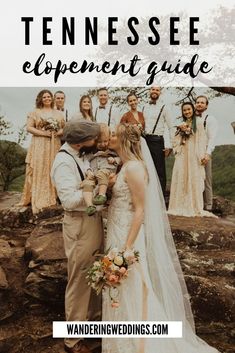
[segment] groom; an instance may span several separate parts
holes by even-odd
[[[88,319],[94,320],[98,318],[101,311],[101,303],[97,304],[98,300],[93,292],[94,298],[92,298],[91,288],[87,284],[86,276],[88,268],[94,260],[92,255],[94,251],[101,248],[103,243],[103,229],[101,216],[98,212],[90,218],[85,212],[85,205],[83,201],[82,192],[79,188],[81,182],[84,178],[84,174],[89,167],[89,164],[85,157],[80,157],[82,152],[90,152],[96,142],[96,139],[99,134],[100,128],[97,123],[84,121],[76,121],[70,120],[66,125],[64,129],[64,136],[65,143],[61,148],[54,161],[51,173],[52,180],[57,190],[58,195],[64,209],[63,233],[65,252],[68,259],[67,267],[68,273],[68,281],[65,296],[65,312],[67,321],[85,321]],[[65,351],[71,353],[90,353],[91,351],[83,342],[81,339],[71,339],[65,338]]]

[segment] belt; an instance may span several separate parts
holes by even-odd
[[[84,216],[86,214],[85,211],[70,211],[64,210],[64,215],[73,216]]]
[[[78,217],[78,216],[82,217],[86,216],[91,217],[84,211],[70,211],[64,210],[64,215],[66,215],[72,217]],[[98,209],[95,215],[99,215],[99,217],[102,213],[102,211],[98,211]]]
[[[163,138],[163,135],[147,134],[145,135],[148,136],[153,136],[151,137],[155,136],[153,137],[159,137]]]

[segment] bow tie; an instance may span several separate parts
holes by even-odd
[[[156,105],[156,101],[150,101],[149,104],[152,105]]]
[[[99,106],[99,109],[105,109],[105,106]]]
[[[64,108],[57,108],[58,111],[64,111]]]
[[[202,114],[196,114],[197,117],[202,117]]]

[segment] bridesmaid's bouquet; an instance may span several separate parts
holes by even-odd
[[[49,119],[42,119],[42,123],[44,130],[56,131],[56,132],[60,130],[60,126],[58,121],[57,120],[52,118],[47,118]]]
[[[181,136],[181,145],[184,145],[188,139],[189,139],[192,134],[193,136],[193,131],[192,127],[185,122],[183,123],[179,126],[177,128],[176,134],[175,134],[176,136],[179,135]]]
[[[118,307],[119,303],[116,297],[117,297],[118,290],[117,286],[119,286],[125,278],[127,278],[130,270],[131,270],[130,266],[139,261],[139,252],[134,250],[130,250],[120,251],[116,248],[108,250],[106,254],[96,254],[96,260],[89,269],[87,274],[88,284],[99,294],[103,288],[109,288],[109,292],[112,304],[110,305],[113,307]]]

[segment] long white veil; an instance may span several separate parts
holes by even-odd
[[[145,237],[148,269],[153,290],[163,309],[165,316],[165,321],[182,321],[183,327],[183,340],[175,340],[175,352],[180,353],[186,352],[189,353],[193,352],[208,353],[219,353],[218,350],[210,346],[196,335],[193,316],[191,309],[190,300],[183,274],[178,257],[171,231],[164,200],[160,184],[150,152],[146,143],[145,139],[141,138],[141,150],[148,173],[149,182],[148,183],[145,202],[145,217],[144,221]]]
[[[147,188],[145,204],[145,219],[144,223],[146,239],[147,260],[150,277],[154,292],[162,305],[166,316],[166,320],[173,321],[182,321],[187,327],[189,323],[194,333],[194,322],[190,303],[189,296],[173,239],[166,211],[165,204],[159,180],[156,172],[155,167],[145,140],[141,137],[141,145],[142,153],[148,173],[149,181]]]

